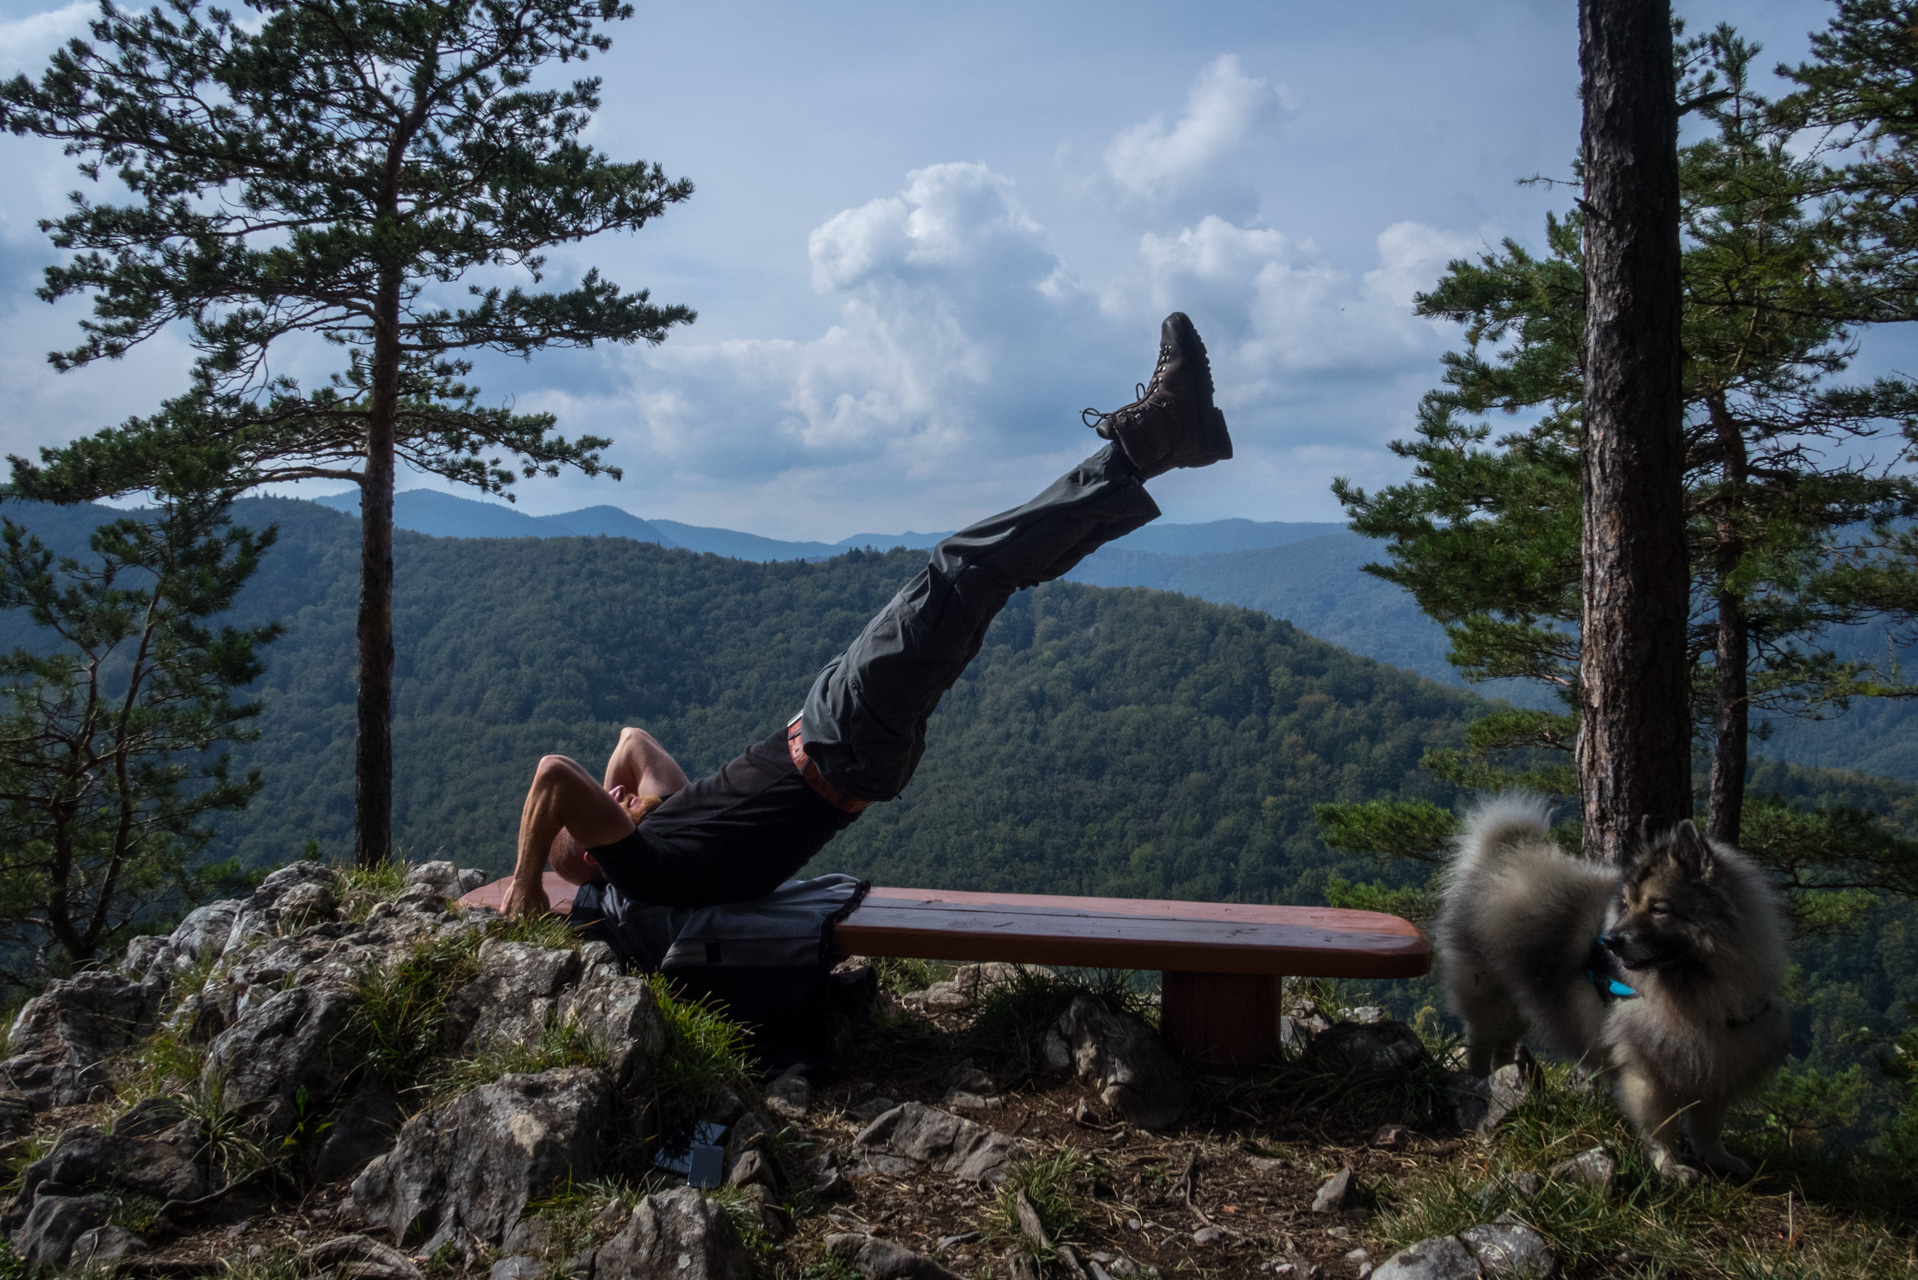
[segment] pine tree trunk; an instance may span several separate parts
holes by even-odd
[[[359,664],[355,766],[355,860],[360,867],[376,867],[391,857],[392,784],[391,712],[394,657],[392,606],[393,580],[393,502],[395,471],[395,432],[399,386],[399,279],[397,273],[383,274],[376,299],[366,453],[361,492],[362,537],[358,630]]]
[[[1689,697],[1686,656],[1688,575],[1682,491],[1679,216],[1676,109],[1669,8],[1667,0],[1581,0],[1580,59],[1583,73],[1587,332],[1581,456],[1583,593],[1580,680],[1581,731],[1577,751],[1587,857],[1616,864],[1642,818],[1663,826],[1691,814]]]
[[[1721,394],[1711,396],[1708,401],[1721,459],[1723,485],[1716,529],[1717,626],[1714,665],[1714,745],[1708,795],[1708,835],[1717,840],[1736,845],[1740,838],[1748,758],[1749,724],[1748,676],[1749,664],[1749,623],[1744,597],[1732,587],[1745,550],[1742,526],[1748,465],[1744,439]]]
[[[1709,786],[1707,829],[1711,838],[1733,844],[1739,843],[1748,759],[1748,720],[1747,681],[1748,626],[1742,596],[1722,589],[1718,596],[1718,621],[1714,676],[1714,747]]]

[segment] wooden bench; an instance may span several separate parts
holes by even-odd
[[[1218,1065],[1247,1064],[1277,1054],[1279,981],[1282,977],[1391,978],[1422,975],[1430,966],[1430,943],[1416,927],[1393,915],[1328,908],[873,888],[858,908],[836,926],[836,941],[844,954],[974,962],[985,961],[1162,971],[1162,1032],[1182,1051]],[[549,872],[545,883],[555,911],[566,912],[574,888]],[[467,895],[461,902],[498,907],[505,890],[504,879]]]

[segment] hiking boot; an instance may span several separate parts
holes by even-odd
[[[1157,365],[1149,383],[1139,385],[1135,402],[1106,414],[1087,408],[1081,418],[1103,438],[1116,441],[1143,478],[1152,478],[1174,468],[1203,466],[1232,457],[1233,451],[1223,414],[1214,405],[1212,379],[1205,347],[1187,315],[1176,311],[1163,321]]]

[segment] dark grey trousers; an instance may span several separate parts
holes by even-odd
[[[1025,505],[980,521],[937,544],[926,567],[877,614],[847,650],[823,669],[804,702],[802,734],[806,751],[832,785],[853,799],[890,800],[904,789],[924,752],[925,725],[942,697],[980,650],[988,625],[1015,591],[1060,577],[1103,544],[1143,526],[1161,513],[1115,445],[1108,444]]]

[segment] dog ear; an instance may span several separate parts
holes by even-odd
[[[1715,869],[1715,857],[1711,847],[1691,820],[1687,819],[1679,824],[1673,831],[1670,848],[1676,860],[1695,880],[1706,881],[1710,879]]]

